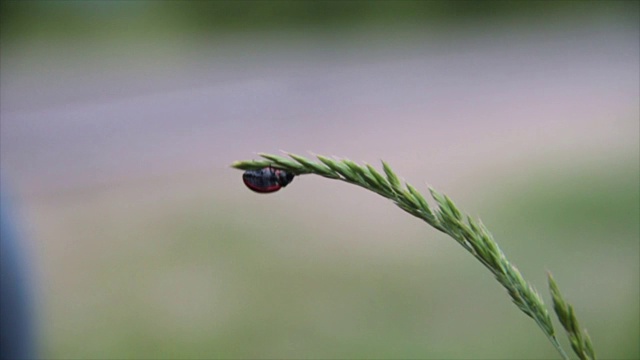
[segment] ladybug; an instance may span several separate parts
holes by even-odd
[[[280,169],[276,169],[269,166],[268,167],[256,170],[249,170],[244,172],[243,179],[244,184],[251,190],[260,193],[270,193],[275,192],[289,184],[294,179],[294,174],[285,171]]]

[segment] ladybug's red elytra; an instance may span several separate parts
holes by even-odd
[[[248,170],[243,173],[243,182],[249,189],[258,193],[271,193],[277,191],[283,187],[287,186],[294,178],[294,174],[284,171],[286,170],[276,169],[272,167],[268,167],[256,170]]]

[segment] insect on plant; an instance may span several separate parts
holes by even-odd
[[[275,192],[288,185],[294,179],[294,174],[280,169],[276,169],[270,166],[264,168],[255,170],[247,170],[243,175],[243,181],[246,186],[253,191],[259,193],[270,193]]]
[[[268,154],[259,154],[264,159],[234,162],[231,167],[244,170],[243,181],[248,188],[259,193],[269,193],[277,191],[291,182],[295,175],[312,174],[360,186],[392,201],[404,211],[422,220],[437,230],[447,234],[484,266],[506,290],[512,301],[520,310],[534,321],[563,359],[570,359],[559,342],[548,310],[541,297],[531,284],[526,281],[518,270],[507,258],[493,238],[489,231],[480,220],[463,213],[449,197],[429,187],[430,194],[437,205],[431,205],[419,191],[408,183],[403,183],[387,163],[383,162],[383,174],[370,165],[359,165],[349,159],[338,160],[318,155],[318,162],[293,154],[288,154],[290,158]],[[549,272],[548,281],[554,310],[569,339],[572,349],[581,360],[596,360],[595,352],[586,330],[580,327],[572,305],[566,302],[553,278]]]

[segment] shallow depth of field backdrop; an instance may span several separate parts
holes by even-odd
[[[241,172],[228,168],[231,161],[252,158],[259,152],[337,155],[377,165],[381,158],[423,192],[429,184],[451,196],[462,209],[481,217],[505,252],[550,303],[544,272],[551,270],[589,333],[600,358],[639,358],[639,315],[639,13],[637,1],[569,2],[142,2],[1,2],[1,169],[17,195],[36,281],[42,355],[53,358],[559,358],[532,320],[520,313],[490,274],[451,240],[372,193],[341,183],[312,176],[298,177],[284,190],[269,196],[253,194],[241,183]]]

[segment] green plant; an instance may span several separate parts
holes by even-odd
[[[296,175],[314,174],[360,186],[391,200],[399,207],[410,214],[423,220],[436,229],[448,235],[452,238],[486,267],[507,291],[513,302],[520,310],[533,319],[564,359],[569,359],[557,339],[548,310],[537,291],[524,279],[516,267],[509,262],[487,229],[480,220],[474,219],[460,211],[449,197],[431,188],[428,190],[438,206],[432,208],[423,195],[408,183],[403,184],[387,163],[382,162],[385,176],[370,165],[361,166],[349,160],[337,160],[318,155],[318,163],[301,156],[289,154],[290,158],[268,154],[260,154],[263,160],[253,160],[234,162],[231,167],[243,170],[259,169],[270,166],[288,171]],[[555,312],[567,334],[574,352],[583,360],[595,360],[595,355],[591,341],[586,331],[580,329],[572,306],[565,301],[560,293],[555,281],[549,273],[548,278]]]

